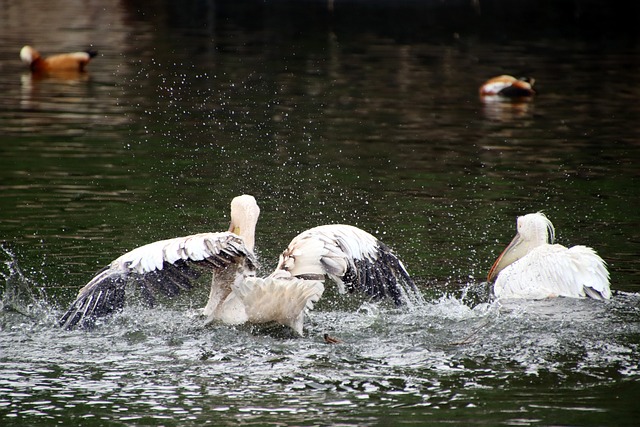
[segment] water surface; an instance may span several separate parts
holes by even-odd
[[[335,2],[333,12],[323,4],[188,2],[180,7],[154,2],[59,2],[9,3],[0,17],[0,238],[2,242],[3,309],[0,320],[0,415],[3,425],[149,425],[238,425],[370,425],[401,424],[572,425],[635,424],[640,358],[638,187],[640,96],[637,28],[623,29],[625,11],[604,10],[599,21],[588,7],[576,15],[562,2],[545,12],[524,3],[528,18],[499,3],[432,5]],[[304,339],[252,328],[204,327],[193,311],[204,304],[201,294],[151,310],[133,304],[92,331],[59,331],[55,320],[97,270],[128,249],[162,238],[228,228],[228,201],[241,192],[255,195],[262,209],[256,240],[264,272],[274,268],[278,254],[298,232],[316,225],[338,222],[356,225],[378,236],[400,255],[428,301],[424,306],[402,311],[360,302],[345,306],[325,301],[310,317]],[[607,302],[565,300],[511,303],[493,301],[483,281],[492,262],[514,234],[515,216],[542,209],[555,223],[559,243],[592,245],[609,264],[615,298]],[[92,46],[101,52],[83,76],[34,79],[18,60],[19,47],[28,42],[47,54]],[[504,72],[535,76],[539,95],[529,103],[481,103],[476,89],[487,78]],[[325,331],[345,341],[333,347],[322,342]]]

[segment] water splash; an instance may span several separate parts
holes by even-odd
[[[4,282],[4,286],[0,303],[0,311],[17,313],[27,317],[33,317],[32,311],[35,305],[44,302],[44,293],[41,287],[37,283],[26,276],[21,269],[16,256],[12,250],[11,250],[3,244],[0,247],[0,256],[4,257],[2,264],[5,271],[0,271],[0,275]]]
[[[2,297],[3,313],[16,313],[2,316],[0,387],[9,391],[7,397],[0,396],[0,418],[26,421],[38,417],[59,418],[88,414],[118,424],[133,420],[174,419],[182,425],[194,425],[213,418],[222,426],[237,423],[239,419],[271,423],[276,415],[286,421],[282,425],[340,417],[369,426],[351,413],[365,414],[374,406],[408,414],[458,409],[485,412],[487,399],[501,399],[504,407],[520,408],[520,399],[533,388],[546,390],[549,384],[566,389],[589,387],[606,394],[613,381],[634,381],[640,378],[637,359],[640,349],[640,327],[637,321],[638,295],[617,295],[611,302],[560,299],[506,303],[493,299],[484,283],[469,283],[457,289],[443,287],[440,296],[415,306],[399,308],[363,301],[349,309],[331,304],[311,313],[303,338],[265,332],[260,328],[206,325],[193,315],[195,310],[170,304],[151,309],[132,304],[113,316],[104,319],[91,331],[59,329],[53,319],[57,310],[47,306],[38,285],[21,271],[14,252],[3,247],[5,292]],[[524,388],[514,399],[501,392],[507,386]],[[337,344],[326,344],[322,336],[328,332],[342,341]],[[571,415],[578,402],[568,402],[564,411]]]

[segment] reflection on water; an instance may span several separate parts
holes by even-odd
[[[383,3],[335,2],[331,12],[324,3],[250,2],[83,2],[11,2],[0,14],[0,237],[8,250],[2,259],[3,310],[0,314],[0,415],[3,425],[93,422],[106,425],[161,422],[166,425],[255,423],[372,425],[433,422],[597,425],[632,422],[638,388],[639,331],[638,196],[638,88],[637,33],[611,31],[609,7],[594,20],[587,5],[578,15],[563,8],[533,12],[524,1],[517,13],[499,2],[414,3],[388,8]],[[149,311],[132,305],[91,332],[64,332],[55,327],[56,319],[86,280],[115,257],[139,245],[163,238],[226,228],[228,204],[233,195],[254,193],[262,208],[256,239],[264,271],[273,270],[278,254],[299,231],[323,223],[347,222],[378,235],[398,253],[430,302],[411,312],[364,304],[353,311],[329,304],[312,313],[306,338],[294,339],[265,331],[219,326],[205,328],[193,312],[203,303],[196,298]],[[609,264],[615,296],[611,302],[559,300],[506,305],[492,300],[484,280],[489,266],[512,235],[515,215],[543,209],[556,225],[559,243],[592,245]],[[93,47],[100,52],[80,78],[33,78],[18,59],[19,48],[28,42],[48,54]],[[504,72],[535,76],[539,94],[529,103],[484,103],[477,97],[479,83]],[[345,343],[331,347],[322,341],[324,331],[341,338]]]
[[[485,97],[482,99],[483,113],[487,119],[495,121],[513,122],[519,119],[526,119],[532,115],[534,106],[533,102],[529,99],[523,100],[507,100],[494,97]]]

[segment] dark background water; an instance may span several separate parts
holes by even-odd
[[[117,409],[128,407],[134,421],[145,422],[169,411],[167,423],[238,422],[301,424],[374,424],[452,420],[488,424],[633,424],[638,375],[639,224],[640,90],[639,9],[635,3],[594,1],[304,2],[3,1],[0,24],[0,237],[6,249],[4,298],[25,284],[35,295],[36,322],[5,311],[0,332],[4,382],[0,386],[0,410],[10,422],[76,421],[89,414],[104,424],[126,422]],[[61,333],[53,325],[56,316],[94,272],[125,251],[157,239],[227,228],[229,200],[238,193],[254,193],[262,209],[256,245],[266,272],[275,265],[278,254],[299,231],[323,223],[344,222],[369,230],[396,250],[433,306],[414,314],[318,312],[306,339],[285,341],[221,328],[199,329],[181,312],[129,314],[95,334]],[[592,245],[609,264],[615,301],[603,307],[564,301],[522,307],[478,309],[461,295],[469,287],[480,286],[493,260],[513,235],[516,215],[543,209],[555,224],[559,243]],[[94,47],[100,52],[82,78],[33,78],[19,61],[19,49],[28,42],[46,54]],[[476,93],[483,80],[502,73],[535,76],[538,96],[529,103],[482,103]],[[326,324],[334,324],[349,343],[333,351],[316,340]],[[477,338],[462,346],[446,346],[471,334]],[[171,411],[165,387],[183,410]]]

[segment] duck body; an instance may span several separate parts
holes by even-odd
[[[479,92],[482,97],[522,98],[526,98],[535,95],[535,91],[533,87],[535,80],[528,77],[516,78],[509,75],[501,75],[487,80],[480,88]]]
[[[24,46],[21,50],[20,55],[21,59],[24,63],[28,64],[32,72],[37,73],[72,72],[84,72],[91,59],[97,55],[97,52],[89,50],[90,51],[67,53],[54,55],[47,57],[42,57],[39,52],[30,46]]]

